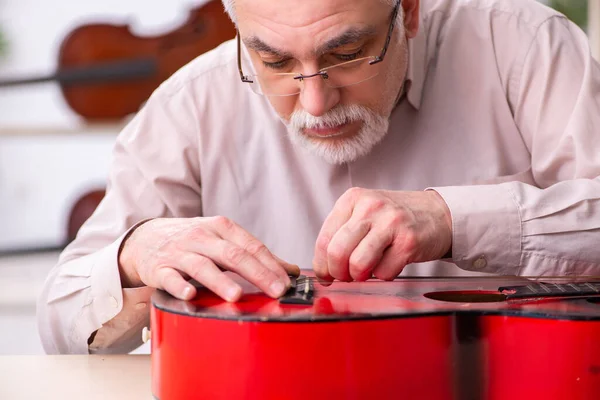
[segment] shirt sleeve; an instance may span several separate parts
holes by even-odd
[[[73,353],[119,353],[128,352],[141,345],[141,329],[149,320],[149,301],[153,290],[147,287],[128,289],[121,288],[118,260],[121,245],[128,232],[150,218],[175,216],[182,217],[201,215],[200,177],[196,131],[193,121],[196,113],[185,93],[179,92],[166,96],[157,91],[142,109],[118,136],[114,149],[105,196],[95,212],[81,228],[76,239],[63,251],[56,266],[49,273],[38,301],[37,311],[39,332],[44,349],[48,354]],[[89,346],[88,341],[94,333],[93,341]]]
[[[512,102],[515,122],[531,155],[531,169],[501,182],[476,186],[429,188],[438,192],[445,200],[452,214],[453,226],[452,259],[459,267],[470,271],[533,276],[556,275],[600,275],[600,247],[597,240],[600,227],[600,67],[591,55],[587,37],[577,26],[560,16],[555,16],[541,24],[527,51],[522,67],[514,69],[520,72],[516,98]]]

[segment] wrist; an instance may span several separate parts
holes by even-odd
[[[453,235],[452,218],[451,212],[447,204],[441,195],[435,191],[429,190],[428,192],[438,206],[438,223],[441,241],[444,245],[439,259],[447,259],[452,257],[452,239]]]
[[[135,245],[136,242],[135,237],[139,234],[138,229],[140,226],[150,220],[146,220],[132,227],[123,240],[118,255],[118,265],[122,288],[133,288],[140,287],[144,285],[137,271]]]
[[[122,288],[132,288],[140,286],[140,281],[139,277],[136,277],[135,268],[133,264],[133,258],[130,254],[130,247],[126,243],[122,248],[118,258],[119,271],[121,282]]]

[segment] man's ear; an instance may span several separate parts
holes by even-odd
[[[419,27],[419,20],[420,0],[402,0],[402,5],[404,12],[404,23],[405,27],[406,35],[409,39],[415,37],[418,31]]]

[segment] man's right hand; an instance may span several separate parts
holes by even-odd
[[[228,270],[238,274],[273,298],[277,298],[284,294],[290,284],[288,274],[299,275],[300,271],[298,266],[287,263],[275,256],[258,240],[238,225],[225,217],[199,217],[197,218],[162,218],[150,220],[135,229],[125,241],[119,256],[120,272],[123,287],[139,287],[144,285],[161,289],[182,300],[191,300],[196,294],[196,289],[185,279],[191,277],[227,301],[237,301],[242,294],[242,288],[222,271]]]

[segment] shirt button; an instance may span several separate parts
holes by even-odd
[[[142,342],[145,343],[151,340],[151,332],[147,327],[143,327],[142,334]]]
[[[135,307],[137,310],[141,310],[147,307],[147,304],[145,303],[137,303],[135,306]]]
[[[477,260],[474,261],[473,265],[475,269],[482,269],[486,267],[487,266],[487,262],[484,256],[480,256]]]
[[[118,302],[116,298],[112,296],[109,299],[109,303],[111,307],[116,308],[118,308]]]

